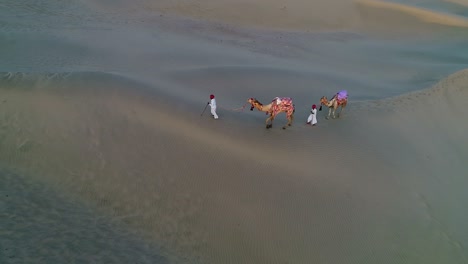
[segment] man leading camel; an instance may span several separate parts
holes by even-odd
[[[317,117],[316,119],[317,111],[315,103],[313,106],[312,104],[312,110],[311,108],[310,114],[307,120],[307,124],[314,126],[317,124]]]
[[[214,119],[218,119],[218,116],[216,112],[216,108],[217,108],[216,104],[216,100],[214,95],[212,93],[210,96],[210,102],[207,103],[210,105],[211,109],[211,115],[212,115]]]

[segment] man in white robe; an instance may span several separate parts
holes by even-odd
[[[317,124],[317,117],[316,119],[317,111],[315,103],[313,106],[312,104],[312,110],[311,108],[310,114],[307,120],[307,124],[314,126]]]
[[[210,100],[209,104],[211,108],[211,115],[212,115],[214,119],[218,119],[218,116],[216,112],[216,108],[217,108],[216,104],[216,100],[214,95],[212,93],[210,96]]]

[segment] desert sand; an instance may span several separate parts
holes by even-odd
[[[0,263],[13,263],[399,263],[467,263],[468,257],[467,167],[468,150],[467,85],[466,18],[438,10],[407,5],[369,1],[273,1],[135,1],[70,1],[66,4],[51,0],[38,4],[23,2],[0,4],[2,45],[0,69],[0,186],[2,223]],[[275,119],[272,129],[265,129],[265,113],[240,109],[250,96],[267,103],[278,95],[292,97],[297,107],[293,126],[283,130],[284,114]],[[310,106],[342,89],[349,91],[349,104],[339,118],[326,120],[327,107],[319,113],[317,127],[305,126]],[[211,92],[217,95],[219,121],[211,119],[208,112],[200,116]],[[10,15],[14,13],[29,14],[28,20]]]

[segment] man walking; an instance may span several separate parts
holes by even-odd
[[[212,115],[214,119],[218,119],[218,116],[216,112],[216,100],[214,95],[212,93],[210,96],[210,102],[207,103],[210,105],[211,109],[211,115]]]
[[[314,126],[317,124],[317,119],[316,117],[317,111],[315,103],[313,106],[312,104],[312,108],[310,112],[311,112],[307,120],[307,124]]]

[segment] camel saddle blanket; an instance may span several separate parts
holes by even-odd
[[[277,97],[272,100],[272,107],[270,112],[276,114],[282,111],[287,112],[288,112],[289,109],[294,107],[293,105],[292,98],[286,97]]]
[[[338,101],[342,101],[346,99],[347,99],[348,95],[347,96],[347,91],[345,90],[341,90],[343,91],[339,91],[337,94],[337,99]]]

